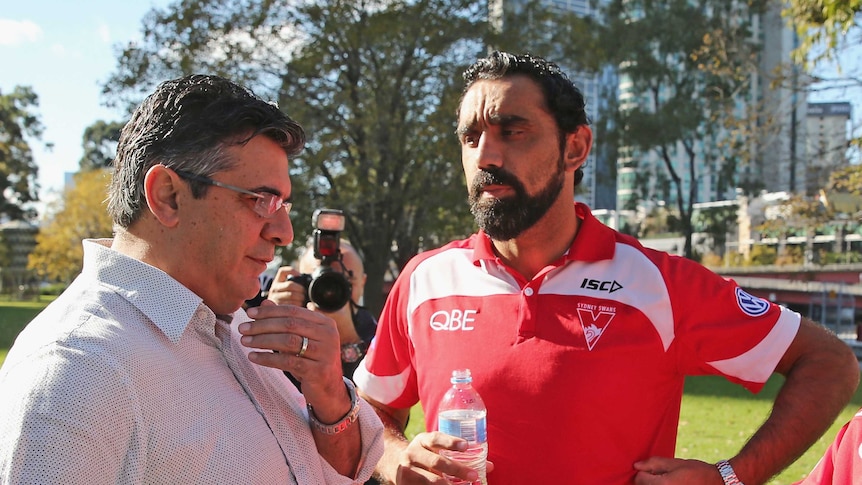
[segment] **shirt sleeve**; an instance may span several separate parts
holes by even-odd
[[[798,313],[747,292],[731,280],[722,277],[695,263],[683,258],[674,258],[665,262],[669,267],[662,271],[666,278],[675,317],[676,351],[682,371],[687,375],[710,374],[722,375],[754,392],[758,392],[773,373],[778,363],[797,334],[801,318]]]
[[[384,446],[383,441],[383,425],[373,408],[367,402],[360,400],[360,408],[357,423],[361,428],[362,453],[360,464],[355,477],[346,477],[340,474],[325,460],[321,459],[326,484],[333,485],[361,484],[370,479],[378,462],[383,455]]]
[[[409,296],[410,266],[408,265],[396,281],[388,297],[377,326],[377,330],[366,355],[354,373],[354,380],[357,386],[371,398],[384,404],[398,408],[409,408],[419,401],[415,370],[413,363],[413,348],[408,329],[408,310],[407,301]]]

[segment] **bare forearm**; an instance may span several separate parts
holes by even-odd
[[[339,474],[349,477],[354,477],[359,467],[362,454],[362,450],[361,435],[359,423],[355,423],[350,428],[336,435],[327,435],[313,429],[314,439],[320,456],[326,460]]]
[[[399,464],[399,457],[403,450],[407,447],[409,442],[403,432],[404,424],[400,422],[394,416],[379,408],[375,407],[375,410],[380,418],[384,426],[384,453],[377,465],[374,475],[381,483],[390,485],[395,483]]]
[[[334,399],[314,401],[322,404],[317,408],[312,408],[310,404],[308,409],[312,432],[320,455],[337,471],[344,476],[354,477],[359,467],[362,456],[362,438],[358,418],[362,402],[358,398],[351,382],[345,379]],[[313,397],[308,394],[309,404]],[[343,398],[347,397],[346,403]]]
[[[830,345],[827,349],[800,357],[786,373],[786,380],[776,399],[770,416],[732,461],[733,466],[741,480],[748,485],[763,483],[797,459],[826,431],[849,400],[859,382],[859,366],[852,352],[842,341],[837,345]]]

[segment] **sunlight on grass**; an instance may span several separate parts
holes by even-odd
[[[688,378],[682,405],[676,455],[683,458],[693,458],[713,462],[733,456],[768,416],[775,396],[784,378],[775,375],[758,395],[752,395],[742,388],[716,376]],[[834,439],[838,431],[862,406],[862,389],[858,389],[850,404],[846,406],[829,430],[796,462],[770,481],[768,485],[790,485],[803,478],[808,474]]]

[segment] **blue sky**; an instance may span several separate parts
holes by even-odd
[[[62,190],[65,172],[75,172],[82,154],[81,141],[84,129],[98,119],[117,120],[122,115],[101,105],[100,85],[115,68],[115,47],[139,36],[142,17],[154,6],[162,7],[168,4],[167,0],[110,1],[104,0],[0,0],[0,91],[5,94],[11,92],[15,86],[31,86],[39,97],[40,105],[37,110],[46,129],[42,141],[54,143],[53,151],[47,151],[31,143],[39,169],[38,177],[42,198],[49,199],[52,191]]]
[[[163,8],[170,0],[134,0],[130,1],[86,0],[81,1],[59,0],[0,0],[0,91],[7,94],[16,86],[31,86],[40,98],[39,114],[45,127],[43,141],[55,144],[53,150],[47,151],[32,143],[39,170],[40,195],[47,201],[63,188],[66,172],[75,172],[82,154],[81,141],[84,129],[99,119],[108,121],[121,119],[121,114],[103,107],[100,95],[100,85],[114,69],[116,61],[115,48],[139,36],[142,17],[154,7]],[[862,118],[862,89],[856,88],[847,92],[826,91],[814,96],[815,101],[849,101],[853,103],[854,118],[858,127]],[[850,58],[858,60],[858,49]]]

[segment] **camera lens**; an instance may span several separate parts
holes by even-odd
[[[308,288],[309,299],[323,311],[332,312],[338,310],[348,303],[351,297],[351,284],[342,273],[333,271],[331,268],[321,266],[318,270],[322,270],[319,274],[315,274]]]

